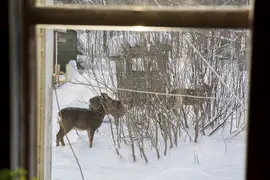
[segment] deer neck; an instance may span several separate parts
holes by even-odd
[[[96,110],[100,115],[104,117],[105,115],[105,107],[102,105],[97,109]]]

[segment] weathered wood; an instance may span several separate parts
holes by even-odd
[[[106,26],[136,26],[136,25],[152,27],[172,27],[207,28],[249,28],[251,21],[251,15],[249,7],[195,7],[168,7],[164,8],[156,7],[116,6],[78,6],[71,6],[55,5],[51,7],[40,6],[31,8],[29,14],[29,19],[32,24],[44,24],[59,25],[63,24],[74,25],[83,25]]]

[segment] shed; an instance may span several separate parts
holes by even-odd
[[[139,34],[134,34],[127,36],[116,36],[111,39],[108,46],[109,53],[111,60],[115,62],[116,66],[117,88],[130,89],[144,91],[161,92],[165,92],[168,84],[167,71],[167,64],[169,61],[169,55],[172,49],[170,36],[167,32],[157,36],[153,33],[141,33]],[[119,98],[124,103],[130,105],[130,107],[143,105],[149,103],[149,94],[139,94],[135,92],[119,91],[118,94]]]
[[[55,49],[54,65],[57,64],[61,65],[60,66],[60,71],[65,72],[66,70],[66,64],[68,64],[70,60],[74,60],[77,61],[78,48],[77,47],[77,31],[75,30],[67,29],[69,30],[61,29],[57,29],[54,31]]]

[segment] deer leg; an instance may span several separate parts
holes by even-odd
[[[71,131],[72,127],[68,127],[70,126],[64,128],[63,126],[60,126],[60,129],[56,136],[56,143],[57,147],[59,144],[59,140],[61,142],[62,146],[65,146],[64,139],[63,138],[67,133]]]
[[[182,105],[181,107],[181,112],[183,113],[183,117],[185,125],[185,128],[189,129],[187,128],[189,128],[187,120],[187,116],[185,111]]]
[[[115,117],[115,124],[118,131],[119,123],[119,118],[117,117]]]
[[[59,142],[58,133],[56,136],[56,146],[59,146]]]
[[[121,140],[119,130],[120,132],[119,123],[119,117],[115,117],[115,122],[116,130],[116,134],[117,138],[118,148],[120,148],[120,144]]]
[[[202,118],[202,124],[201,122],[202,126],[201,124],[202,128],[203,129],[205,125],[206,116],[206,112],[203,107],[203,104],[200,104],[200,109],[202,116],[201,114]],[[205,131],[203,130],[202,131],[203,136],[205,136]]]
[[[77,135],[79,136],[78,132],[79,131],[75,130]]]
[[[95,131],[95,130],[91,128],[87,130],[89,141],[89,147],[92,148],[92,145]]]
[[[60,129],[56,136],[56,146],[59,146],[59,140],[61,142],[62,146],[66,146],[65,145],[63,138],[65,135],[64,129],[60,126]]]

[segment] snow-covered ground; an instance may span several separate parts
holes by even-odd
[[[245,174],[245,157],[246,153],[245,144],[246,133],[239,134],[236,138],[224,141],[221,135],[201,138],[197,144],[189,142],[179,141],[179,145],[170,150],[168,156],[161,155],[161,159],[157,160],[155,155],[148,155],[149,164],[145,164],[144,160],[139,158],[137,162],[133,163],[129,148],[123,146],[119,149],[122,157],[117,156],[113,147],[113,143],[111,136],[110,128],[108,123],[103,123],[98,132],[96,132],[93,144],[93,148],[89,149],[87,133],[79,131],[80,136],[77,136],[74,130],[69,133],[68,136],[81,165],[84,175],[85,180],[110,180],[165,180],[233,180],[244,180]],[[55,96],[54,95],[53,106],[53,116],[52,175],[52,180],[81,180],[80,172],[75,159],[67,142],[66,138],[64,138],[67,145],[64,147],[60,146],[56,148],[55,140],[59,127],[56,122],[58,109]],[[88,107],[88,104],[81,101],[87,101],[96,94],[93,93],[85,86],[70,83],[66,83],[57,89],[58,97],[61,109],[68,106],[81,107]],[[196,155],[198,156],[198,161],[194,160]]]

